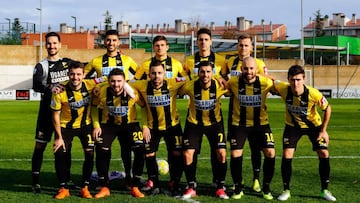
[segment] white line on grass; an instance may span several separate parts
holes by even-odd
[[[360,156],[330,156],[331,159],[360,159]],[[9,159],[0,159],[0,162],[13,161],[31,161],[31,159],[12,158],[11,158]],[[318,156],[296,156],[298,157],[294,157],[293,159],[318,159]],[[197,159],[204,160],[208,160],[211,158],[209,157],[200,157]],[[83,161],[83,159],[74,158],[71,160],[76,161]],[[110,160],[121,161],[121,159],[119,158],[113,158]],[[42,159],[45,161],[54,161],[54,159]],[[161,157],[156,157],[159,159],[165,159],[167,158]],[[250,159],[250,157],[243,157],[246,159]],[[277,157],[277,159],[281,159],[281,157]]]

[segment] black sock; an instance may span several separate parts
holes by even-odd
[[[101,147],[96,147],[96,165],[98,176],[98,181],[100,186],[103,187],[108,187],[109,185],[109,179],[108,177],[109,167],[111,156],[111,151],[110,149],[108,150],[101,149]]]
[[[82,176],[82,180],[83,184],[82,187],[89,185],[90,181],[91,174],[93,170],[94,162],[94,151],[92,150],[86,151],[89,149],[84,149],[85,153],[85,157],[83,165]]]
[[[261,161],[262,157],[261,156],[261,151],[256,149],[251,149],[251,159],[253,170],[253,178],[254,180],[257,179],[259,180],[260,175]]]
[[[144,149],[139,147],[140,148],[136,148],[133,150],[134,154],[133,168],[132,172],[133,174],[132,181],[132,185],[136,187],[138,187],[140,184],[140,180],[143,172],[144,164]]]
[[[39,180],[40,172],[42,164],[43,159],[43,155],[46,145],[45,143],[44,146],[38,147],[39,146],[35,146],[33,153],[32,160],[32,185],[39,184]]]
[[[182,174],[182,173],[184,169],[184,159],[182,155],[182,154],[179,156],[173,155],[169,163],[170,167],[170,173],[171,171],[170,177],[171,175],[170,179],[173,180],[176,185],[178,185],[180,181]]]
[[[330,165],[329,158],[319,158],[319,171],[321,183],[321,186],[322,190],[326,189],[328,188],[330,172]]]
[[[243,156],[239,156],[241,157],[231,157],[230,164],[230,168],[233,181],[235,185],[235,190],[238,187],[240,191],[235,192],[238,193],[241,191],[242,183],[241,185],[242,179],[242,168]]]
[[[147,169],[148,177],[154,183],[154,187],[158,187],[158,166],[156,161],[156,157],[154,156],[148,156],[150,157],[146,157],[146,165]]]
[[[227,162],[222,163],[219,161],[218,160],[217,167],[217,177],[216,175],[217,181],[217,189],[223,189],[226,175],[227,169]]]
[[[282,175],[283,185],[284,190],[290,190],[290,183],[292,171],[292,159],[287,159],[283,157],[282,159],[281,170]]]
[[[263,167],[263,172],[264,176],[263,181],[263,192],[265,193],[269,193],[270,191],[270,184],[272,180],[274,174],[275,166],[275,158],[276,157],[272,158],[265,157]]]

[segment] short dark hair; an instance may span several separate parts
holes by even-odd
[[[110,72],[108,76],[109,78],[114,75],[120,75],[124,77],[125,79],[125,75],[124,71],[119,68],[113,68]]]
[[[305,71],[303,67],[299,65],[294,65],[290,67],[288,71],[288,78],[289,78],[296,75],[301,74],[303,74],[305,77]]]
[[[150,65],[150,70],[152,67],[161,66],[165,69],[165,68],[164,64],[160,61],[159,60],[156,60],[152,61]]]
[[[157,41],[159,41],[163,40],[167,42],[165,43],[168,44],[168,40],[167,39],[164,35],[158,35],[156,36],[155,36],[152,42],[153,46]]]
[[[197,32],[197,36],[199,36],[201,34],[206,34],[210,36],[210,39],[212,35],[211,34],[211,30],[207,28],[203,27],[205,28],[200,28]]]
[[[119,36],[118,31],[116,30],[107,30],[105,34],[105,38],[110,35],[115,35]]]
[[[59,42],[61,41],[60,35],[58,33],[54,32],[50,32],[46,34],[45,37],[45,38],[47,42],[48,38],[53,36],[57,37]]]
[[[253,39],[252,36],[246,33],[244,33],[240,35],[237,40],[238,40],[238,42],[241,40],[246,39],[250,39],[252,43]]]
[[[211,68],[214,68],[214,63],[213,62],[208,60],[209,61],[201,61],[198,66],[199,68],[203,66],[211,66]]]
[[[71,61],[69,64],[69,70],[73,69],[80,68],[84,70],[84,64],[79,61]]]

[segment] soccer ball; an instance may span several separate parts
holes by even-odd
[[[158,161],[157,159],[158,171],[160,175],[164,175],[168,174],[169,170],[169,165],[167,161],[163,159],[159,159]]]

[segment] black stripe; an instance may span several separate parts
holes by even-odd
[[[171,125],[171,105],[166,106],[162,107],[164,108],[164,112],[166,125],[166,129],[170,127]],[[168,88],[167,81],[164,81],[164,83],[161,89],[162,96],[163,95],[168,94],[170,97],[170,93]]]
[[[153,124],[152,122],[153,130],[158,130],[159,128],[158,116],[156,107],[150,107],[151,112],[153,119]],[[150,80],[147,85],[147,91],[146,95],[154,95],[154,93],[151,82]]]
[[[89,105],[90,104],[88,104],[84,106],[84,109],[81,121],[81,128],[86,126],[86,121]],[[81,91],[83,98],[83,99],[90,96],[89,95],[89,94],[84,82],[82,82],[82,86]]]
[[[124,93],[125,92],[123,92],[120,97],[121,101],[121,106],[127,106],[128,108],[128,102],[130,98],[128,94],[125,97]],[[123,124],[127,124],[128,122],[129,111],[125,116],[121,117],[122,121],[120,122]]]
[[[194,99],[197,100],[201,100],[201,88],[202,90],[200,83],[200,81],[198,80],[194,82]],[[196,120],[198,121],[198,125],[203,125],[202,112],[201,110],[195,109],[196,111]]]
[[[240,106],[240,116],[239,125],[242,126],[246,126],[246,116],[247,118],[246,111],[246,107],[244,106],[239,104]],[[241,78],[239,78],[238,85],[238,89],[239,93],[238,91],[239,96],[242,95],[246,95],[246,89],[244,80]],[[241,90],[243,91],[240,91]]]
[[[114,106],[113,100],[113,96],[112,92],[111,87],[107,87],[106,92],[106,106]],[[114,124],[114,116],[109,114],[111,113],[109,111],[108,113],[108,117],[107,124]]]
[[[253,108],[254,120],[254,126],[256,127],[260,126],[260,119],[261,105],[257,107],[255,107]],[[261,95],[261,87],[260,80],[258,76],[256,76],[256,79],[254,84],[253,85],[253,95]]]
[[[216,101],[216,84],[215,80],[211,80],[210,93],[210,100],[212,100]],[[211,124],[213,124],[217,123],[215,112],[216,105],[215,103],[215,108],[211,110],[210,109],[209,116]]]
[[[75,99],[75,98],[70,86],[70,82],[66,85],[65,90],[66,88],[66,92],[68,99],[69,105],[76,100]],[[73,124],[74,123],[76,118],[78,117],[78,113],[77,111],[70,108],[71,114],[71,120],[66,124],[66,128],[72,128]]]

